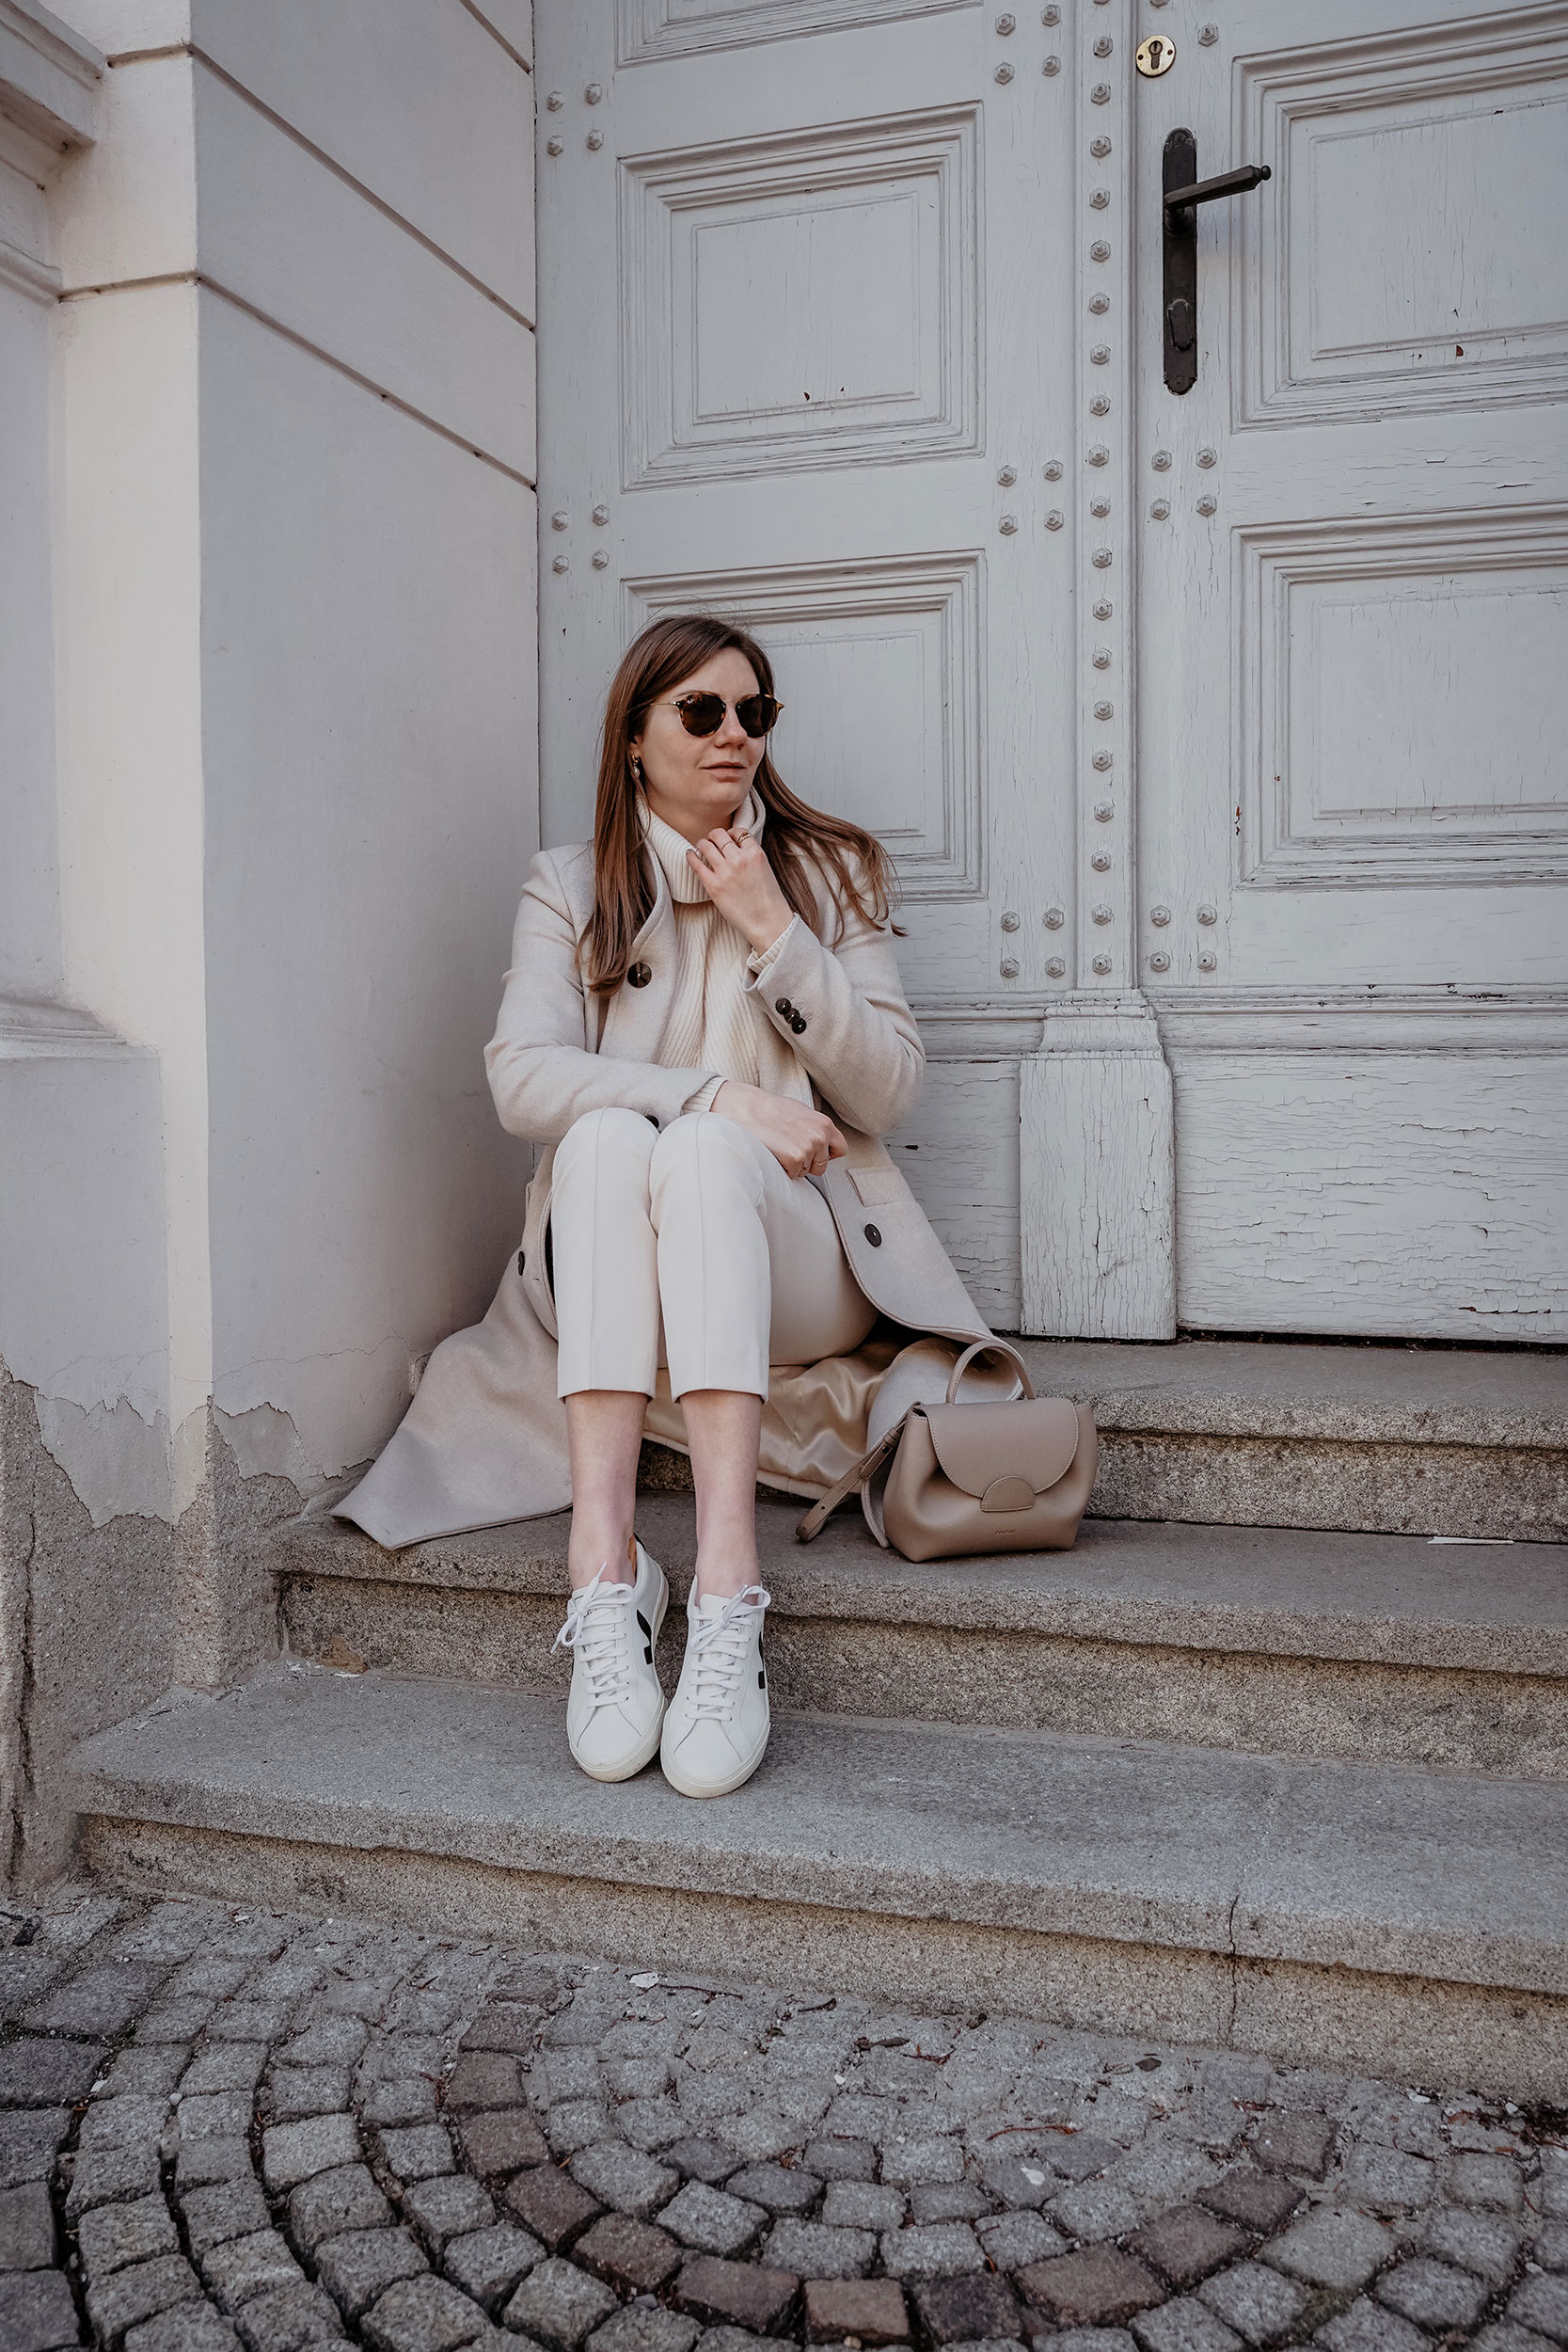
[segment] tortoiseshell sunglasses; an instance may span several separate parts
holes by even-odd
[[[668,702],[679,713],[684,729],[694,738],[713,736],[722,724],[729,703],[716,691],[694,691]],[[772,694],[758,692],[737,699],[733,706],[736,715],[748,737],[754,739],[770,733],[784,707]]]

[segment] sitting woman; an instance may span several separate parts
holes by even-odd
[[[522,900],[488,1075],[503,1125],[549,1146],[531,1186],[522,1250],[483,1323],[437,1349],[400,1431],[340,1512],[388,1545],[572,1505],[569,1610],[558,1642],[574,1653],[566,1731],[574,1758],[596,1780],[630,1778],[658,1754],[673,1787],[692,1797],[726,1794],[756,1771],[770,1729],[755,1522],[757,1475],[816,1495],[863,1450],[871,1388],[897,1342],[863,1347],[877,1321],[967,1342],[990,1336],[879,1137],[907,1118],[920,1088],[924,1057],[891,944],[893,880],[885,850],[861,827],[812,809],[784,786],[767,752],[779,706],[767,655],[741,628],[700,615],[656,621],[624,656],[605,708],[594,841],[536,858]],[[698,1537],[684,1666],[668,1707],[655,1663],[667,1581],[634,1533],[639,1450],[662,1371],[693,1468]],[[778,1391],[795,1381],[791,1412],[778,1414]]]

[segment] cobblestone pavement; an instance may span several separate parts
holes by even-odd
[[[773,2352],[780,2343],[1005,2352],[1219,2352],[1314,2343],[1331,2352],[1550,2352],[1568,2344],[1568,2119],[1471,2098],[991,2017],[896,2015],[829,1992],[801,1996],[420,1935],[364,1923],[129,1899],[77,1887],[0,1926],[0,2348],[45,2352],[85,2342],[132,2352],[271,2352],[350,2340],[385,2351]]]

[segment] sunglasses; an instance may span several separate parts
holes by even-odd
[[[729,704],[717,691],[696,691],[673,699],[669,705],[678,712],[687,734],[698,739],[714,735],[722,724]],[[772,729],[784,707],[772,694],[759,692],[737,699],[733,707],[736,717],[748,737],[754,739],[767,736]]]

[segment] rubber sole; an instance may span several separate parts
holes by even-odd
[[[629,1757],[612,1769],[596,1768],[582,1762],[573,1752],[573,1761],[584,1774],[601,1784],[614,1784],[632,1778],[644,1770],[659,1751],[668,1703],[661,1687],[661,1702],[657,1719],[651,1730]],[[657,1642],[669,1605],[668,1582],[660,1565],[661,1595],[655,1613],[650,1647],[657,1653]]]

